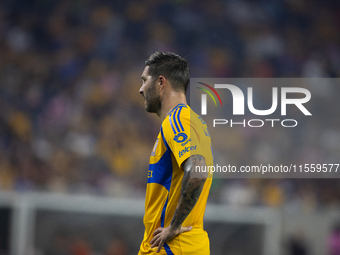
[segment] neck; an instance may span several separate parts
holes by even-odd
[[[161,108],[159,112],[157,114],[161,119],[163,121],[170,111],[179,104],[187,104],[186,97],[184,93],[177,92],[173,91],[170,91],[163,99],[161,104]]]

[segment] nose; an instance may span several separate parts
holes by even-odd
[[[144,98],[144,86],[142,85],[139,90],[139,92]]]

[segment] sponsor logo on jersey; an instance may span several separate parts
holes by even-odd
[[[182,150],[180,151],[179,152],[179,157],[183,156],[184,154],[190,151],[196,150],[196,144],[195,146],[185,147],[186,148]]]
[[[190,138],[189,139],[180,145],[184,146],[191,141],[193,140]]]
[[[179,143],[183,143],[188,137],[185,133],[181,133],[177,134],[174,138],[175,141]]]

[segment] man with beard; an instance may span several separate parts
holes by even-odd
[[[145,202],[145,212],[144,219],[145,231],[143,240],[140,247],[139,255],[150,254],[186,254],[205,255],[210,254],[210,246],[208,236],[203,227],[203,219],[207,200],[212,180],[210,173],[199,170],[213,165],[213,159],[211,141],[207,126],[203,119],[193,112],[187,104],[185,94],[190,80],[189,69],[186,60],[173,53],[163,52],[155,52],[145,63],[145,68],[142,74],[142,85],[139,91],[145,99],[145,107],[148,112],[155,113],[162,119],[161,129],[151,153]]]

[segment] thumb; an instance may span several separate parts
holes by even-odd
[[[191,226],[187,226],[189,227],[181,227],[181,233],[191,231],[193,227]]]

